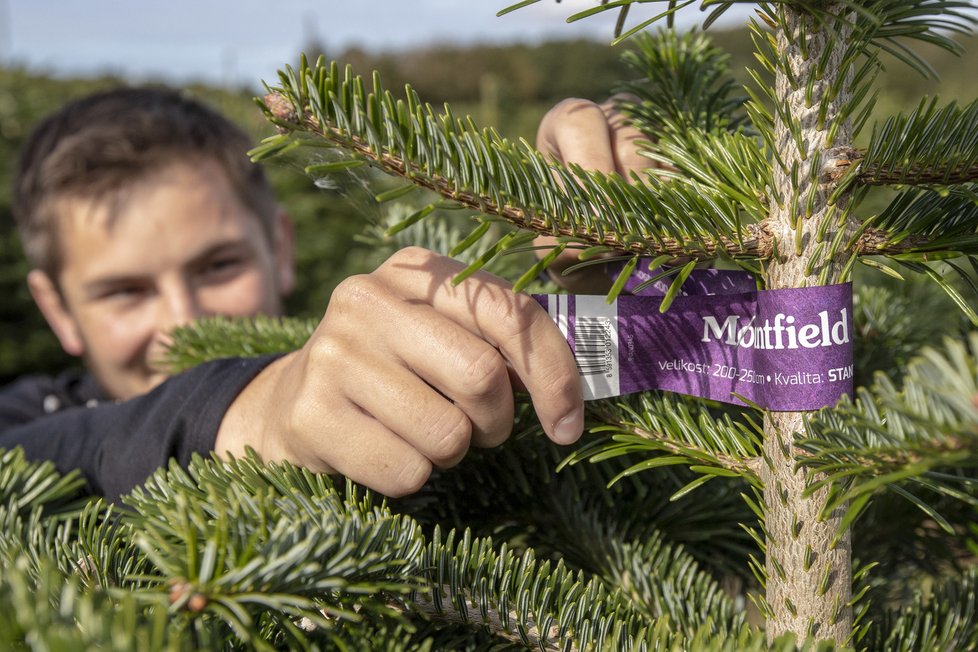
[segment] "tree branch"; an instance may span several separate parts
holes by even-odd
[[[740,240],[722,237],[702,242],[704,246],[690,247],[677,238],[663,237],[623,240],[615,233],[598,234],[584,227],[550,227],[545,214],[510,205],[500,205],[488,198],[471,192],[457,190],[450,180],[440,176],[427,174],[387,152],[378,153],[361,139],[328,126],[323,128],[316,117],[308,113],[300,123],[287,100],[279,94],[269,94],[264,100],[277,120],[285,124],[284,128],[311,132],[351,152],[367,159],[387,173],[428,189],[463,206],[482,213],[501,217],[519,228],[547,235],[572,238],[590,246],[605,246],[622,253],[649,256],[668,255],[683,259],[712,260],[719,256],[747,259],[769,259],[774,250],[774,237],[766,220],[745,225]],[[922,236],[909,236],[897,243],[890,243],[891,233],[867,227],[851,247],[860,256],[897,255],[914,251],[927,244],[930,238]],[[845,172],[847,161],[837,162],[839,178]],[[863,173],[857,178],[862,183]]]
[[[922,165],[913,164],[905,168],[890,166],[867,166],[859,172],[856,178],[856,182],[863,185],[954,185],[978,181],[978,165],[973,165],[966,168],[955,167],[944,169]]]

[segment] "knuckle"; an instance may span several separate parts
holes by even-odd
[[[495,416],[494,424],[481,434],[476,444],[480,448],[490,448],[498,446],[505,442],[509,438],[512,433],[514,425],[514,411],[511,409],[508,410],[500,409]]]
[[[556,401],[565,401],[571,403],[581,398],[581,381],[576,362],[568,346],[565,351],[560,351],[558,355],[551,356],[545,363],[538,366],[534,384],[547,396]]]
[[[307,433],[316,432],[316,425],[313,414],[319,412],[314,410],[316,399],[303,391],[292,403],[290,408],[285,411],[282,418],[282,430],[289,435],[286,444],[293,445],[306,441]],[[307,457],[311,450],[306,450],[303,457]]]
[[[535,395],[545,399],[549,410],[552,414],[567,414],[580,405],[581,401],[581,394],[580,381],[576,369],[571,373],[562,373],[554,369],[544,378],[538,380],[540,389]]]
[[[581,401],[579,384],[569,382],[563,379],[557,378],[544,385],[543,394],[549,398],[549,405],[552,411],[557,414],[567,414],[577,407]]]
[[[318,337],[307,344],[308,354],[309,370],[333,369],[339,363],[349,359],[348,354],[344,351],[344,347],[341,340],[335,337]]]
[[[537,137],[537,144],[543,151],[558,154],[560,150],[554,150],[559,144],[561,133],[571,125],[575,125],[582,112],[587,113],[592,110],[601,111],[599,106],[587,99],[571,97],[560,101],[548,110],[540,122]]]
[[[555,105],[551,110],[555,115],[560,116],[574,114],[581,111],[600,110],[600,107],[594,102],[587,99],[575,97],[570,97],[562,100]]]
[[[343,337],[315,337],[306,344],[302,373],[302,380],[297,384],[286,402],[291,406],[288,416],[288,422],[293,432],[316,432],[322,430],[321,416],[328,405],[337,406],[345,395],[343,379],[349,376],[351,367],[355,364],[355,355],[351,350],[351,344]]]
[[[539,319],[547,315],[535,300],[525,294],[512,294],[510,300],[497,302],[496,307],[496,312],[493,316],[500,329],[501,334],[508,339],[513,340],[522,338],[537,324]]]
[[[413,265],[421,265],[431,260],[437,256],[435,253],[422,247],[412,245],[402,248],[390,256],[379,268],[385,270]]]
[[[362,305],[366,302],[371,302],[377,291],[377,282],[369,275],[361,274],[348,277],[339,283],[334,290],[330,298],[329,307],[334,310],[346,310],[353,307]]]
[[[432,464],[427,460],[421,460],[403,464],[392,481],[390,489],[386,493],[391,497],[396,498],[406,496],[415,493],[421,489],[428,480],[432,472]]]
[[[437,462],[459,459],[468,449],[471,441],[472,431],[472,424],[465,413],[450,403],[446,403],[447,407],[434,421],[430,430],[432,441],[430,449],[430,456]]]
[[[488,348],[465,369],[462,377],[463,383],[462,387],[464,395],[473,399],[483,399],[489,397],[498,392],[503,383],[508,381],[508,376],[502,356],[494,349]]]
[[[607,122],[607,115],[600,105],[588,100],[574,98],[561,108],[560,120],[568,129],[582,130],[589,129],[598,124]]]

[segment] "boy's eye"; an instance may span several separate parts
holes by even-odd
[[[146,291],[145,287],[137,285],[125,285],[110,288],[105,290],[99,297],[103,299],[133,299],[143,295]]]
[[[223,258],[212,261],[208,266],[208,269],[223,269],[227,267],[235,264],[240,261],[236,258]]]
[[[209,276],[220,275],[225,273],[229,273],[238,268],[243,261],[237,257],[227,257],[213,260],[204,265],[201,271],[204,276]]]

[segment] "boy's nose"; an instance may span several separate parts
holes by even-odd
[[[163,351],[173,343],[172,334],[174,329],[188,324],[204,315],[199,302],[190,288],[177,283],[176,287],[172,286],[160,289],[154,336],[150,351],[150,360],[155,361],[164,357]]]
[[[169,289],[163,293],[163,299],[161,307],[160,324],[160,330],[168,331],[187,324],[204,315],[200,303],[192,289],[184,286]]]

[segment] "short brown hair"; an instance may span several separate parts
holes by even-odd
[[[23,148],[14,179],[12,208],[29,262],[56,280],[62,262],[58,237],[58,206],[67,200],[111,198],[160,169],[176,162],[216,161],[221,167],[241,201],[257,216],[267,237],[272,240],[277,202],[261,167],[252,163],[245,154],[253,144],[246,133],[209,107],[172,90],[160,88],[118,88],[86,96],[66,105],[37,125]]]

